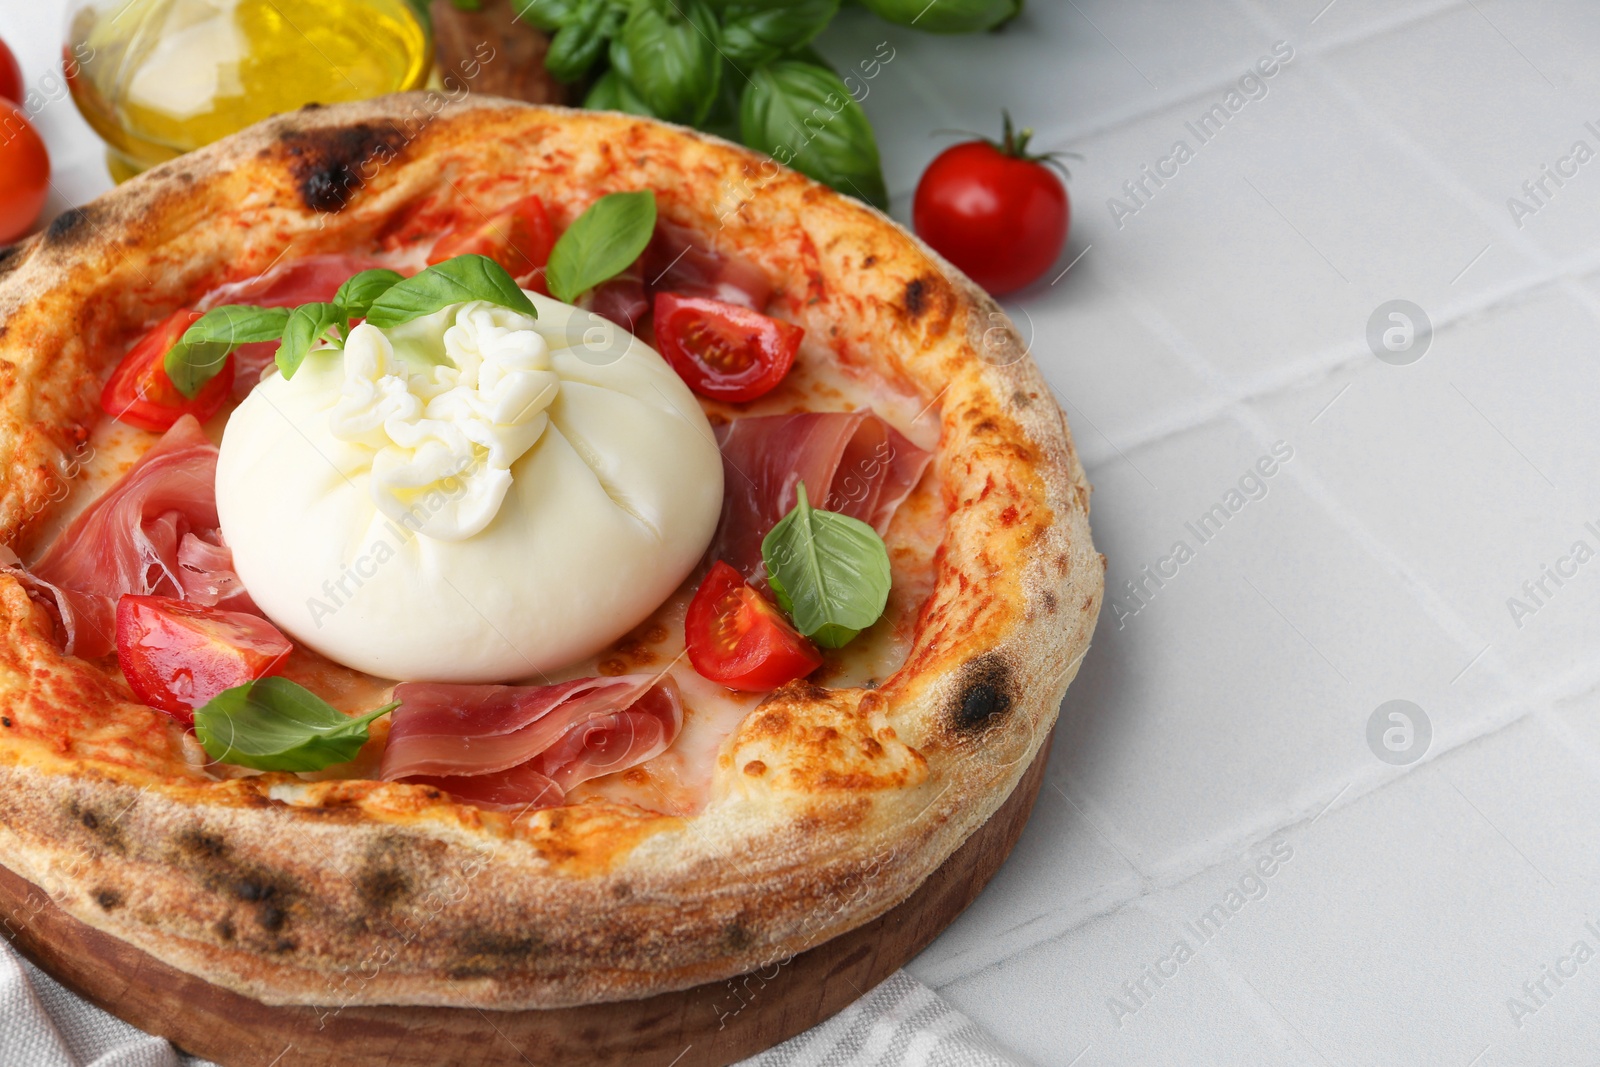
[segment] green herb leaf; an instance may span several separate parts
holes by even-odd
[[[570,82],[581,81],[606,49],[606,45],[622,26],[628,11],[606,0],[579,0],[572,14],[550,40],[550,50],[545,53],[544,66],[557,81]]]
[[[345,332],[348,333],[349,320],[365,317],[375,301],[396,284],[404,280],[403,276],[396,271],[381,268],[365,270],[351,277],[338,288],[333,302],[340,308],[346,319]]]
[[[312,303],[298,306],[290,314],[282,335],[282,341],[275,355],[277,366],[285,379],[291,379],[311,349],[335,327],[343,327],[347,321],[346,315],[336,303]]]
[[[854,195],[882,209],[889,202],[873,130],[864,112],[839,77],[827,69],[803,61],[783,60],[755,70],[741,100],[740,135],[746,145],[768,153],[781,164],[787,165],[846,194]]]
[[[512,0],[512,6],[518,18],[546,32],[555,32],[568,23],[575,17],[580,6],[579,0]]]
[[[452,305],[479,300],[499,305],[532,317],[538,317],[534,305],[503,267],[484,256],[470,254],[456,257],[430,267],[410,278],[399,281],[385,291],[369,308],[366,317],[368,323],[380,328],[390,328],[436,312]]]
[[[702,0],[635,0],[611,51],[613,63],[655,114],[669,120],[697,124],[703,120],[715,100],[722,70],[717,43],[718,30],[716,17]]]
[[[209,311],[191,325],[164,357],[163,365],[170,380],[185,397],[192,399],[224,366],[229,355],[240,344],[274,340],[280,336],[290,312],[283,308],[262,308],[244,305],[223,305]]]
[[[737,65],[754,66],[770,62],[806,45],[830,23],[839,10],[839,0],[796,0],[788,4],[777,7],[748,2],[730,4],[723,12],[721,47],[723,54]]]
[[[803,482],[799,485],[797,505],[769,531],[761,546],[770,586],[800,633],[829,648],[842,647],[883,615],[891,585],[890,562],[885,544],[870,525],[845,515],[811,508]]]
[[[583,293],[627,269],[643,252],[653,235],[657,214],[654,192],[644,191],[610,194],[599,199],[568,227],[552,249],[546,272],[546,280],[552,296],[571,304]]]
[[[614,69],[610,69],[593,84],[582,105],[588,109],[617,111],[654,118],[654,113],[627,81]]]
[[[865,6],[887,21],[933,33],[952,34],[974,33],[993,29],[1017,16],[1022,10],[1024,0],[941,0],[931,4],[924,0],[862,0]]]
[[[369,737],[369,723],[399,706],[392,702],[358,717],[347,716],[298,684],[274,675],[225,690],[195,712],[195,733],[207,753],[216,761],[267,771],[313,772],[354,759]]]

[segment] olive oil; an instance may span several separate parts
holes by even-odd
[[[430,35],[407,0],[90,0],[74,10],[65,51],[78,61],[68,65],[69,85],[79,110],[108,144],[108,165],[118,181],[273,115],[313,103],[330,104],[418,88],[426,83],[433,63]]]

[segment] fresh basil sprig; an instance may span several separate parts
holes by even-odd
[[[840,0],[798,0],[782,5],[751,3],[747,1],[727,5],[722,12],[721,52],[730,60],[739,66],[754,66],[774,61],[805,46],[823,30],[839,12]]]
[[[940,0],[936,3],[929,3],[925,0],[862,0],[865,6],[887,21],[915,27],[926,32],[946,34],[974,33],[994,29],[1019,15],[1024,8],[1024,0]]]
[[[657,210],[653,191],[646,190],[630,193],[614,193],[600,198],[572,223],[553,246],[546,270],[546,281],[552,295],[563,302],[572,303],[582,294],[627,269],[644,251],[654,232]]]
[[[800,60],[783,60],[755,70],[741,100],[740,129],[743,142],[774,157],[777,161],[834,188],[855,195],[879,208],[887,208],[888,196],[873,130],[864,110],[838,76],[826,68]]]
[[[241,344],[276,340],[281,334],[290,312],[283,308],[262,308],[244,305],[224,305],[212,309],[195,321],[164,356],[164,369],[176,388],[187,398],[192,399],[221,370],[232,351]]]
[[[763,538],[762,551],[770,587],[800,633],[829,648],[840,648],[883,616],[891,584],[890,562],[885,544],[872,527],[856,518],[811,507],[803,481],[798,485],[796,506]]]
[[[286,379],[291,379],[313,346],[328,336],[336,327],[348,334],[349,319],[344,310],[335,303],[311,303],[297,307],[293,310],[283,331],[281,343],[275,354],[275,360],[280,371]]]
[[[473,301],[486,301],[536,318],[538,313],[531,301],[507,271],[493,260],[481,255],[470,254],[455,257],[430,267],[408,279],[394,283],[367,308],[366,320],[375,327],[390,328],[439,311],[451,305]]]
[[[716,43],[719,31],[716,18],[703,0],[635,0],[610,50],[613,65],[622,71],[639,95],[659,117],[697,125],[704,120],[717,96],[723,67]]]
[[[195,733],[208,755],[216,761],[266,771],[313,772],[354,759],[369,738],[369,723],[399,706],[396,701],[356,717],[347,716],[301,686],[283,677],[271,676],[225,690],[195,712]]]
[[[377,268],[363,271],[346,280],[338,289],[333,301],[346,318],[346,333],[348,333],[349,321],[358,318],[365,318],[376,300],[396,284],[404,280],[404,276],[396,271],[384,268]]]

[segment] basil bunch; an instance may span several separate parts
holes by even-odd
[[[842,0],[511,0],[521,19],[553,35],[545,66],[559,81],[588,84],[585,107],[620,111],[689,124],[746,144],[836,189],[883,208],[888,202],[874,133],[864,110],[844,81],[808,46],[836,17]],[[942,34],[991,30],[1020,13],[1024,0],[865,0],[869,8],[888,21]]]
[[[342,344],[356,319],[364,319],[380,328],[392,327],[460,303],[481,299],[537,318],[535,306],[501,265],[481,255],[462,255],[430,267],[408,279],[392,269],[372,269],[358,273],[341,285],[331,303],[309,303],[291,309],[229,304],[212,309],[190,326],[164,357],[164,369],[176,388],[190,399],[222,369],[228,356],[241,344],[280,341],[275,360],[283,377],[291,379],[311,349],[325,338]]]

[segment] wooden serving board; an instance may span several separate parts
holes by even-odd
[[[972,902],[1011,852],[1029,816],[1043,780],[1050,739],[1005,804],[904,903],[871,923],[762,972],[647,999],[541,1011],[500,1012],[428,1007],[349,1007],[337,1012],[313,1007],[272,1007],[209,984],[68,916],[26,880],[0,867],[0,914],[29,915],[26,922],[2,926],[15,947],[54,978],[96,1004],[148,1032],[167,1037],[184,1050],[230,1067],[483,1067],[491,1065],[637,1065],[641,1067],[721,1067],[774,1046],[834,1015],[870,990],[922,950]]]

